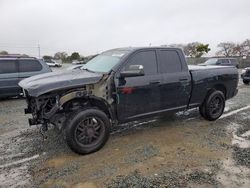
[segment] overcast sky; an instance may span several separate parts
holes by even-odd
[[[240,42],[250,37],[250,0],[0,0],[0,50],[6,50],[12,53],[24,53],[35,56],[38,54],[37,45],[40,44],[41,48],[41,55],[52,55],[56,52],[61,51],[65,51],[69,54],[74,51],[78,51],[83,55],[93,54],[105,50],[118,47],[135,46],[147,46],[151,43],[154,46],[175,43],[185,43],[197,41],[208,43],[213,50],[211,54],[216,50],[216,44],[223,41],[231,41]]]

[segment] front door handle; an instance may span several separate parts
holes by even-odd
[[[180,78],[179,81],[182,82],[188,81],[188,79],[186,78]]]

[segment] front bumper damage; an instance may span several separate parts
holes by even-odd
[[[53,122],[53,117],[58,111],[62,110],[62,107],[64,104],[72,99],[84,97],[88,97],[87,92],[86,90],[80,90],[76,91],[73,91],[61,96],[58,94],[41,96],[36,98],[30,97],[28,95],[26,91],[26,98],[28,106],[27,107],[24,111],[25,114],[32,114],[32,118],[29,118],[28,121],[30,126],[40,124],[45,124]]]

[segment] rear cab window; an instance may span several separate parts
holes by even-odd
[[[14,73],[18,73],[18,71],[17,64],[15,60],[0,60],[0,74],[7,74]]]
[[[177,51],[173,50],[167,50],[163,49],[165,50],[159,50],[158,52],[159,70],[160,73],[172,73],[181,72],[182,70],[182,65],[181,60]]]
[[[28,60],[19,60],[19,70],[20,74],[22,72],[37,72],[42,70],[42,66],[40,62],[36,60],[32,60],[26,59]]]

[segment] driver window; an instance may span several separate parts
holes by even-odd
[[[125,66],[123,70],[128,70],[131,65],[142,65],[144,70],[145,75],[150,75],[157,74],[157,67],[156,58],[156,54],[154,50],[150,50],[152,51],[148,51],[140,52],[136,54],[130,59],[129,60]]]

